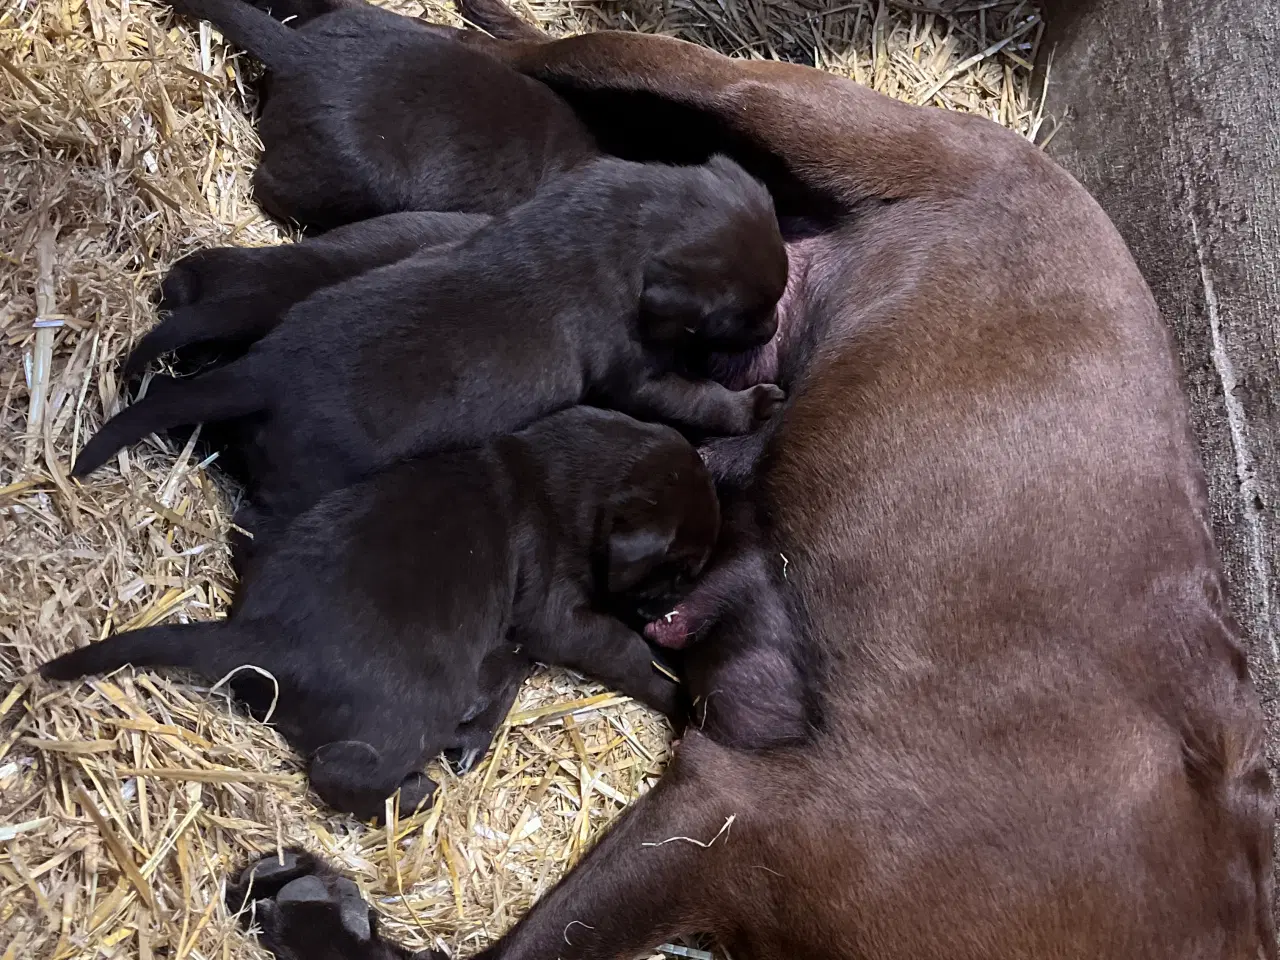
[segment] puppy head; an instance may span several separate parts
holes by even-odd
[[[776,306],[787,285],[788,259],[767,188],[731,160],[718,155],[701,167],[685,169],[684,189],[679,192],[677,225],[645,266],[640,319],[642,336],[650,342],[675,347],[694,347],[706,351],[738,352],[768,343],[777,331]]]
[[[719,533],[720,511],[712,479],[696,452],[682,437],[667,428],[655,428],[663,431],[664,439],[634,465],[607,506],[602,527],[603,543],[596,545],[604,567],[603,578],[612,602],[621,603],[650,618],[662,615],[690,589],[709,559]]]

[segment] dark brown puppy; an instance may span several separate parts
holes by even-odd
[[[186,381],[155,380],[147,396],[109,421],[79,454],[74,473],[83,477],[122,446],[147,434],[185,424],[258,414],[263,417],[249,468],[253,500],[264,513],[280,519],[295,515],[322,495],[410,455],[466,446],[509,432],[560,408],[585,400],[705,434],[746,434],[773,414],[783,394],[770,384],[733,392],[709,380],[694,381],[679,374],[682,355],[696,348],[741,349],[769,341],[776,328],[775,306],[786,282],[786,257],[767,192],[735,164],[718,157],[698,167],[660,167],[604,158],[544,189],[531,201],[441,253],[430,250],[321,291],[289,311],[282,323],[235,362]]]
[[[402,808],[416,808],[435,788],[420,767],[444,749],[483,753],[530,659],[577,669],[671,716],[677,712],[676,685],[654,667],[647,643],[608,612],[618,606],[669,604],[683,594],[711,556],[720,518],[712,480],[695,451],[676,431],[611,412],[577,406],[477,450],[407,461],[322,500],[254,554],[228,621],[154,627],[118,635],[62,656],[41,668],[47,678],[66,680],[126,665],[187,667],[217,678],[249,663],[270,673],[278,687],[249,669],[230,679],[232,690],[260,717],[278,697],[272,720],[295,748],[310,758],[310,779],[318,794],[332,806],[368,819],[382,811],[385,799],[400,788]]]
[[[274,328],[288,308],[318,291],[381,266],[392,264],[420,250],[462,240],[490,221],[488,216],[478,214],[413,212],[385,215],[342,227],[318,237],[267,247],[216,247],[196,251],[175,263],[161,284],[161,322],[139,341],[121,369],[124,378],[140,375],[149,363],[167,353],[181,352],[184,367],[200,363],[193,347],[217,348],[224,353],[242,351]]]
[[[686,930],[712,931],[738,960],[1011,960],[1034,957],[1148,960],[1277,957],[1269,890],[1273,807],[1258,704],[1228,615],[1185,403],[1163,323],[1119,236],[1081,188],[1028,142],[979,118],[897,104],[846,80],[788,64],[730,60],[688,44],[650,36],[598,34],[552,42],[480,42],[573,99],[619,150],[730,150],[767,180],[783,214],[818,219],[823,229],[790,245],[791,281],[782,305],[777,360],[795,371],[788,406],[761,463],[756,489],[768,548],[787,557],[787,603],[817,661],[823,724],[802,748],[741,752],[689,731],[660,785],[633,806],[570,875],[484,956],[512,960],[626,960]],[[528,35],[498,3],[467,2],[468,19],[516,40]],[[679,836],[711,841],[733,816],[732,828],[708,847],[662,841]],[[712,630],[697,646],[739,643],[741,636]],[[331,956],[356,959],[373,953],[342,946]]]
[[[296,30],[242,0],[174,0],[178,12],[211,21],[229,41],[248,50],[269,68],[258,130],[265,149],[253,181],[257,199],[271,215],[321,230],[398,211],[425,210],[498,214],[528,199],[541,184],[599,154],[592,138],[567,106],[541,84],[522,76],[487,55],[451,41],[449,33],[368,4],[284,0],[267,4],[277,17],[301,14]]]
[[[487,215],[452,213],[403,213],[374,218],[294,243],[257,248],[228,247],[208,248],[188,255],[173,266],[161,284],[161,322],[140,340],[122,367],[124,378],[138,377],[152,360],[170,352],[174,371],[188,376],[233,361],[278,324],[287,309],[315,292],[380,266],[391,264],[422,249],[458,241],[489,221]],[[245,459],[262,418],[252,416],[204,426],[200,436],[203,446],[219,453],[219,467],[243,487],[252,487],[251,463]],[[252,511],[246,508],[236,519],[239,526],[253,526]],[[170,430],[172,439],[184,443],[193,427]],[[236,549],[237,567],[252,545],[241,539]]]

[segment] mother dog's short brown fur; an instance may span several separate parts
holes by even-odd
[[[896,104],[847,81],[788,64],[733,61],[673,39],[603,33],[548,43],[492,0],[469,0],[463,12],[506,42],[469,38],[570,96],[612,150],[653,153],[727,149],[769,182],[782,215],[804,217],[809,230],[792,234],[792,268],[778,353],[792,397],[757,479],[772,548],[786,555],[790,598],[821,666],[822,727],[806,747],[743,753],[688,733],[661,785],[633,807],[585,860],[485,957],[626,959],[684,931],[713,931],[737,960],[1044,958],[1276,957],[1269,893],[1272,793],[1263,762],[1261,713],[1227,612],[1202,481],[1167,335],[1144,282],[1111,224],[1079,186],[1031,145],[981,119]],[[392,949],[376,941],[331,952],[364,957]],[[300,943],[289,932],[273,944],[286,954]],[[679,836],[715,843],[659,842]]]

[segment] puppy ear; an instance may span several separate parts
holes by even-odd
[[[698,326],[707,309],[704,297],[696,286],[682,272],[669,266],[663,257],[657,257],[646,266],[644,274],[644,285],[640,300],[641,324],[645,338],[660,342],[687,340],[698,332]]]
[[[676,532],[674,518],[656,516],[655,505],[638,497],[620,506],[611,520],[606,548],[607,554],[608,589],[611,594],[626,593],[641,584],[664,559],[674,540]]]
[[[751,183],[755,180],[744,167],[725,154],[714,154],[708,158],[705,165],[708,170],[723,178],[736,180],[742,183]]]

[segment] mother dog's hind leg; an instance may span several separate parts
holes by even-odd
[[[737,767],[739,756],[694,732],[688,736],[658,786],[628,809],[586,857],[499,942],[478,956],[477,960],[631,960],[680,935],[701,932],[730,935],[733,931],[712,929],[713,919],[723,926],[725,917],[739,916],[738,905],[747,898],[742,891],[742,863],[753,861],[749,820],[759,812],[736,804],[721,785],[742,783],[747,774]]]

